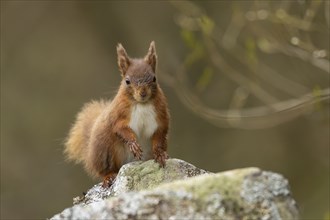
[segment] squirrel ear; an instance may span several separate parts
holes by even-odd
[[[123,46],[119,43],[117,46],[117,56],[119,69],[121,72],[123,77],[126,73],[126,71],[127,71],[130,64],[130,59],[125,50]]]
[[[145,61],[146,62],[151,66],[154,72],[156,71],[157,57],[155,45],[155,43],[153,40],[150,44],[150,46],[147,54],[144,59]]]

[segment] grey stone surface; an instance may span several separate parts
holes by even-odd
[[[105,197],[96,199],[95,201],[91,198],[60,213],[52,217],[52,219],[226,219],[298,219],[299,216],[297,207],[295,202],[291,195],[288,182],[284,177],[278,174],[261,170],[257,168],[248,168],[240,169],[213,174],[205,174],[190,178],[187,177],[205,173],[205,171],[199,171],[191,165],[181,160],[171,159],[168,166],[181,167],[188,167],[193,168],[192,175],[186,175],[180,180],[172,181],[164,177],[175,175],[154,165],[152,161],[133,163],[126,166],[122,172],[133,175],[123,181],[124,187],[120,186],[114,187],[110,191],[111,197],[103,200],[101,200]],[[144,173],[141,178],[135,176],[141,173],[127,173],[127,168]],[[149,182],[149,178],[155,180],[156,184]],[[173,167],[171,171],[178,172]],[[160,185],[164,179],[165,183]],[[153,177],[154,174],[159,177]]]
[[[139,161],[130,163],[123,166],[120,170],[114,182],[110,188],[106,189],[102,187],[102,182],[96,185],[87,191],[86,195],[82,197],[78,197],[74,198],[74,204],[78,204],[82,203],[87,204],[94,202],[100,201],[111,196],[116,196],[126,192],[143,190],[153,188],[161,184],[175,181],[176,180],[180,180],[199,175],[204,174],[209,172],[198,168],[182,160],[176,159],[168,159],[165,168],[160,168],[160,166],[152,160],[147,161],[143,162]]]

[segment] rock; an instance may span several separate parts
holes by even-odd
[[[74,198],[74,204],[81,204],[79,203],[88,204],[94,202],[100,201],[112,196],[116,196],[126,192],[133,191],[139,191],[145,189],[151,189],[163,183],[172,182],[176,180],[180,180],[199,175],[204,174],[209,172],[198,168],[184,161],[177,159],[169,159],[166,163],[166,167],[161,169],[159,165],[152,160],[146,161],[145,162],[139,161],[130,163],[123,166],[120,170],[114,182],[110,188],[106,189],[102,187],[102,183],[97,184],[92,188],[82,197],[78,197]]]
[[[273,219],[299,219],[298,210],[295,201],[291,196],[288,181],[279,174],[263,171],[257,168],[250,168],[240,169],[214,174],[205,174],[190,178],[186,171],[180,171],[181,174],[169,173],[167,169],[161,171],[151,160],[143,163],[133,163],[123,167],[125,169],[135,170],[124,182],[125,187],[114,186],[111,194],[114,196],[104,200],[96,199],[96,202],[90,198],[83,203],[64,210],[63,212],[52,217],[52,219],[172,219]],[[167,165],[177,167],[188,167],[188,170],[192,170],[192,176],[197,173],[201,174],[207,171],[200,170],[181,160],[171,159]],[[166,177],[173,176],[178,180],[182,174],[183,179],[172,182]],[[142,172],[141,179],[136,172]],[[171,167],[172,171],[178,172],[177,170]],[[146,180],[150,177],[153,181]],[[164,180],[166,183],[159,185]],[[127,174],[127,170],[121,171]],[[151,175],[155,172],[155,176]]]

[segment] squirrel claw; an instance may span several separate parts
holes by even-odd
[[[139,160],[143,159],[142,158],[142,150],[138,143],[134,141],[132,142],[131,142],[128,144],[129,146],[130,151],[133,153],[134,157],[138,159]]]
[[[160,152],[155,153],[154,159],[155,157],[155,162],[159,163],[160,167],[164,168],[166,164],[166,159],[170,158],[169,157],[167,152],[166,151]]]
[[[105,177],[103,181],[102,187],[105,188],[109,188],[113,183],[117,175],[117,173],[111,173]]]

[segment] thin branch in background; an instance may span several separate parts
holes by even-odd
[[[291,120],[302,115],[312,111],[317,104],[330,99],[330,90],[329,88],[306,94],[298,98],[275,103],[270,107],[265,106],[245,108],[240,109],[237,105],[235,109],[223,110],[219,109],[215,109],[208,107],[195,95],[189,90],[185,84],[186,79],[186,70],[184,66],[181,66],[177,71],[181,71],[176,74],[181,76],[176,82],[175,85],[172,85],[183,104],[195,113],[209,122],[220,127],[235,127],[245,129],[260,129],[275,126]],[[239,105],[243,105],[248,94],[241,94]],[[161,75],[167,75],[164,71]]]
[[[210,55],[209,55],[214,66],[220,71],[224,74],[230,79],[242,86],[244,86],[254,95],[264,103],[268,105],[269,105],[278,101],[277,98],[276,98],[263,89],[255,82],[249,79],[242,74],[241,74],[225,62],[225,60],[216,49],[215,45],[211,40],[205,39],[207,48]]]
[[[312,51],[307,51],[299,47],[299,46],[303,44],[301,43],[299,38],[297,37],[292,37],[290,40],[291,44],[290,44],[286,42],[281,42],[267,33],[267,31],[266,31],[261,28],[257,26],[254,26],[254,33],[258,33],[259,36],[263,36],[264,37],[269,41],[272,46],[274,50],[285,55],[295,57],[307,62],[329,74],[330,72],[330,68],[329,70],[330,65],[329,60],[324,58],[325,57],[329,55],[329,51],[327,51],[324,49],[320,49]],[[290,45],[293,44],[294,46]]]
[[[245,12],[239,9],[235,10],[226,29],[221,28],[200,8],[192,2],[183,2],[170,2],[180,13],[176,18],[176,23],[184,30],[195,34],[199,33],[200,38],[191,40],[191,36],[184,40],[190,40],[189,47],[191,51],[186,58],[186,62],[180,67],[175,75],[168,77],[167,81],[175,90],[179,98],[190,110],[211,123],[221,127],[235,127],[247,129],[257,129],[275,126],[293,119],[313,110],[316,104],[330,99],[330,88],[318,89],[316,93],[314,88],[310,88],[285,76],[292,74],[291,70],[280,73],[263,62],[262,58],[258,59],[253,49],[250,60],[243,56],[247,49],[241,46],[241,41],[250,37],[244,32],[251,29],[254,38],[260,40],[252,45],[258,45],[261,52],[273,54],[277,53],[289,58],[294,57],[308,63],[322,71],[329,74],[328,48],[316,49],[308,34],[312,29],[317,29],[321,26],[314,23],[315,14],[319,11],[322,2],[311,2],[304,12],[302,18],[288,13],[289,8],[295,7],[287,1],[282,1],[283,5],[273,10],[265,1],[260,6],[256,0],[255,9]],[[187,74],[188,69],[194,63],[202,64],[202,56],[207,56],[211,62],[213,68],[236,84],[237,88],[233,93],[228,109],[223,110],[209,107],[188,87],[189,78]],[[270,86],[284,92],[290,96],[285,100],[279,99],[262,87],[260,83],[248,77],[226,61],[226,57],[220,53],[220,49],[225,51],[247,68],[247,72],[252,72]],[[261,105],[256,107],[246,105],[247,98],[254,96],[260,100]],[[269,22],[271,32],[263,26],[259,25],[258,21]],[[307,40],[303,42],[302,30]],[[321,32],[329,36],[329,32]],[[280,37],[273,33],[281,33]],[[327,11],[324,16],[330,16]],[[208,84],[203,83],[203,87]]]
[[[274,69],[265,64],[262,60],[258,62],[258,68],[251,68],[248,60],[244,58],[241,54],[244,54],[244,49],[237,45],[237,39],[242,28],[245,24],[244,15],[240,10],[234,10],[231,21],[228,26],[224,33],[220,39],[217,45],[221,47],[234,57],[241,63],[245,65],[251,71],[256,75],[266,82],[271,84],[278,89],[285,92],[290,95],[294,97],[307,93],[309,90],[308,88],[285,77],[280,74]],[[265,53],[269,52],[274,53],[274,44],[270,43],[266,38],[260,38],[257,43],[260,49]],[[259,13],[253,13],[253,16],[251,13],[247,12],[245,17],[249,20],[253,20],[259,16],[256,15]],[[219,28],[215,28],[214,35],[213,37],[217,36],[221,36],[221,32]],[[268,12],[264,10],[263,14],[268,14]],[[264,18],[267,16],[261,16]],[[254,19],[251,19],[252,16]]]

